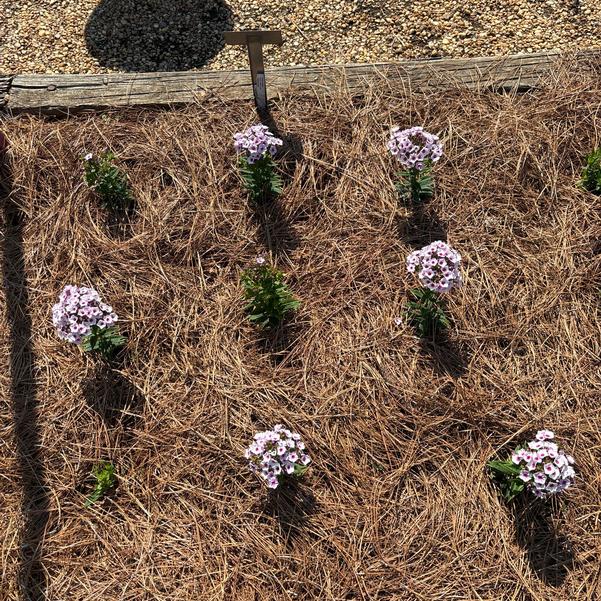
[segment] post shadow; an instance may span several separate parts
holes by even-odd
[[[7,319],[10,332],[9,364],[10,368],[10,393],[14,418],[18,467],[23,489],[21,508],[24,519],[24,524],[20,539],[21,558],[18,576],[18,586],[22,601],[42,601],[46,599],[47,581],[42,559],[44,537],[49,518],[49,497],[46,483],[47,479],[41,449],[41,439],[38,420],[39,412],[36,399],[37,387],[34,370],[35,358],[32,346],[32,326],[27,278],[25,264],[23,226],[24,216],[12,195],[11,171],[5,161],[6,139],[0,132],[0,200],[2,204],[3,220],[2,267]]]
[[[307,487],[302,485],[294,478],[289,478],[270,494],[268,495],[264,511],[277,519],[287,545],[291,546],[307,524],[311,516],[315,514],[318,509],[318,504],[311,490]]]
[[[267,111],[258,111],[259,116],[262,124],[268,127],[275,136],[283,140],[282,155],[281,165],[283,166],[284,176],[290,178],[294,172],[296,165],[303,157],[304,150],[302,138],[295,134],[288,134],[281,131],[276,122],[268,106]]]
[[[104,67],[120,71],[138,72],[149,71],[184,71],[205,66],[225,45],[223,32],[233,28],[232,11],[223,0],[102,0],[92,13],[85,27],[85,38],[88,51]]]
[[[515,501],[512,509],[516,528],[516,539],[518,543],[526,552],[528,560],[533,571],[547,586],[560,587],[574,564],[574,554],[571,543],[567,537],[557,531],[552,519],[552,509],[547,502],[518,497]]]
[[[252,221],[258,226],[261,244],[277,257],[284,256],[298,247],[299,240],[283,209],[281,194],[276,197],[272,195],[262,200],[249,200]],[[283,140],[283,144],[278,159],[278,164],[285,187],[292,179],[297,164],[303,156],[303,147],[301,138],[294,134],[285,134],[279,128],[268,106],[265,111],[257,111],[262,124],[268,127],[273,135]],[[305,329],[303,324],[285,319],[277,328],[263,330],[263,336],[258,340],[259,350],[268,353],[273,364],[278,366],[288,354],[289,350],[302,335]]]

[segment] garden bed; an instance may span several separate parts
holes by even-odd
[[[601,419],[599,412],[598,234],[601,223],[598,198],[576,187],[585,155],[600,142],[601,80],[594,67],[567,65],[537,91],[520,96],[462,89],[420,95],[395,84],[368,89],[364,96],[286,96],[274,103],[271,126],[285,138],[287,151],[281,161],[285,190],[278,199],[259,206],[248,201],[237,172],[231,136],[255,120],[251,102],[214,102],[177,111],[131,110],[53,120],[22,116],[1,124],[12,142],[3,179],[11,195],[2,201],[3,302],[2,339],[0,482],[2,548],[1,599],[19,599],[23,588],[53,600],[114,599],[151,600],[462,599],[594,599],[599,597]],[[550,427],[577,459],[578,480],[559,503],[505,505],[490,482],[484,465],[540,427]],[[402,317],[408,289],[415,285],[404,266],[411,250],[445,238],[463,254],[464,286],[449,296],[450,333],[434,342],[420,340]],[[50,311],[65,284],[92,285],[114,306],[129,341],[121,364],[109,367],[56,338]],[[429,202],[412,207],[400,200],[394,185],[396,165],[385,149],[389,127],[421,125],[441,135],[445,154],[435,168],[437,190]],[[300,432],[313,458],[312,466],[298,486],[271,494],[247,468],[243,453],[254,432],[282,422]],[[266,338],[246,318],[239,274],[262,253],[283,270],[302,308],[277,334]],[[82,155],[111,148],[130,180],[137,208],[130,222],[112,223],[82,181]],[[119,484],[106,498],[84,510],[92,465],[105,460],[114,462]]]

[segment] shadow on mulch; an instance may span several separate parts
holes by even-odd
[[[9,143],[0,132],[0,201],[2,205],[3,230],[2,257],[3,284],[6,303],[6,314],[10,332],[9,353],[10,381],[10,396],[14,418],[14,427],[18,468],[23,489],[21,510],[24,522],[18,547],[21,551],[18,584],[22,601],[43,601],[46,597],[47,581],[42,559],[44,535],[49,519],[49,499],[46,472],[41,452],[41,441],[37,400],[37,385],[35,375],[35,358],[31,342],[33,337],[28,285],[25,267],[25,258],[23,240],[24,216],[12,195],[12,176],[4,158]]]
[[[574,553],[569,539],[557,531],[552,519],[552,507],[547,503],[540,501],[532,501],[526,498],[517,498],[512,509],[516,527],[516,538],[520,546],[526,551],[528,560],[533,571],[545,584],[554,587],[558,587],[562,585],[569,571],[574,565]]]
[[[82,391],[88,404],[105,422],[110,428],[119,425],[126,431],[133,428],[143,407],[144,397],[128,378],[105,363],[101,363],[96,369],[93,375],[82,382]]]
[[[412,210],[412,215],[406,220],[397,217],[397,231],[399,236],[415,249],[419,249],[435,241],[440,240],[446,242],[448,234],[446,225],[440,219],[429,203],[429,201],[424,201],[417,203],[411,202],[409,206]]]
[[[278,365],[284,362],[289,356],[297,342],[303,338],[307,331],[306,326],[302,322],[284,321],[278,328],[262,331],[263,337],[257,342],[260,352],[267,353],[273,365]]]
[[[138,72],[143,71],[183,71],[204,66],[221,51],[225,44],[223,32],[233,28],[232,10],[221,0],[102,0],[91,14],[85,29],[85,38],[88,51],[102,66],[120,71]]]
[[[115,240],[124,241],[130,239],[133,235],[133,227],[135,222],[136,210],[135,200],[134,199],[132,206],[126,209],[118,210],[107,210],[105,218],[105,226],[109,236]]]
[[[262,124],[268,127],[272,134],[284,141],[278,159],[278,163],[281,167],[284,173],[284,178],[290,179],[294,173],[296,164],[302,160],[304,154],[304,150],[302,138],[295,134],[291,134],[283,133],[280,129],[272,114],[269,109],[265,112],[260,112],[259,116]]]
[[[440,375],[448,375],[455,379],[459,378],[465,374],[470,357],[469,349],[465,346],[451,339],[446,332],[439,332],[432,338],[420,338],[420,347],[422,352],[430,357],[435,371]]]
[[[287,544],[291,545],[300,534],[312,515],[318,511],[318,504],[313,494],[309,488],[301,484],[294,478],[289,478],[268,496],[264,511],[268,515],[274,516],[278,521],[283,536]]]
[[[252,212],[251,217],[254,223],[258,226],[259,232],[259,242],[271,253],[276,257],[285,256],[299,246],[299,240],[294,230],[291,226],[283,210],[282,201],[280,197],[274,197],[261,202],[249,201],[249,207]]]

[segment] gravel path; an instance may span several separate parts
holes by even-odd
[[[435,3],[418,0],[314,0],[293,3],[288,0],[151,0],[0,0],[0,73],[33,72],[80,72],[176,70],[199,68],[236,68],[246,66],[245,54],[238,48],[224,48],[221,33],[225,29],[265,28],[282,29],[285,39],[284,47],[267,50],[267,65],[388,61],[403,58],[450,56],[478,56],[550,50],[601,47],[601,12],[597,0],[447,0]]]

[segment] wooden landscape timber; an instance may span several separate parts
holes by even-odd
[[[23,112],[45,114],[67,113],[88,109],[100,109],[114,107],[175,105],[199,102],[214,96],[227,100],[247,100],[253,97],[252,81],[249,70],[218,71],[139,73],[115,73],[88,75],[16,75],[11,79],[0,76],[1,99],[5,99],[4,110],[14,114]],[[536,85],[563,55],[552,52],[489,58],[410,60],[394,63],[335,65],[304,67],[281,67],[265,70],[269,98],[275,98],[287,91],[334,91],[343,85],[358,93],[372,82],[388,78],[400,79],[413,89],[419,91],[464,85],[468,87],[488,87],[501,90],[527,91]],[[576,54],[584,59],[601,60],[601,51],[587,51]]]

